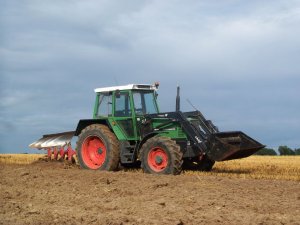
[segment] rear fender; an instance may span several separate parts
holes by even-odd
[[[95,124],[102,124],[107,126],[111,129],[110,125],[107,119],[82,119],[84,120],[80,120],[78,123],[74,136],[78,136],[84,128],[85,128],[90,125]]]

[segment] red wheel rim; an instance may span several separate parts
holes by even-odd
[[[164,170],[167,167],[168,163],[168,156],[164,149],[163,149],[159,147],[155,147],[151,149],[148,154],[148,164],[152,170],[156,172],[160,172]]]
[[[105,160],[106,156],[106,147],[102,139],[96,136],[88,136],[84,141],[82,145],[82,157],[85,164],[91,169],[96,169],[100,168],[103,164]]]

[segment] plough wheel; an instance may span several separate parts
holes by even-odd
[[[77,145],[77,154],[79,163],[82,168],[89,169],[109,170],[110,171],[116,170],[118,167],[120,157],[119,148],[119,143],[116,137],[110,130],[107,126],[99,124],[94,124],[84,128],[78,138]]]

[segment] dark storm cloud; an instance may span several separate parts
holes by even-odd
[[[299,97],[300,69],[299,59],[300,53],[300,5],[298,1],[256,1],[156,1],[39,1],[29,0],[20,2],[12,0],[0,3],[0,31],[1,112],[0,113],[1,151],[26,151],[28,143],[38,138],[41,134],[74,129],[79,118],[91,118],[94,97],[93,88],[118,84],[161,82],[160,96],[161,110],[174,110],[174,102],[169,100],[175,96],[175,85],[180,84],[182,88],[182,102],[184,111],[192,109],[184,99],[188,98],[223,130],[232,129],[243,130],[271,147],[287,144],[293,147],[299,147]],[[15,150],[10,146],[12,142],[16,143]]]

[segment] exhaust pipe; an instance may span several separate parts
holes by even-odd
[[[179,112],[180,110],[180,87],[178,84],[177,88],[176,103],[176,112]]]

